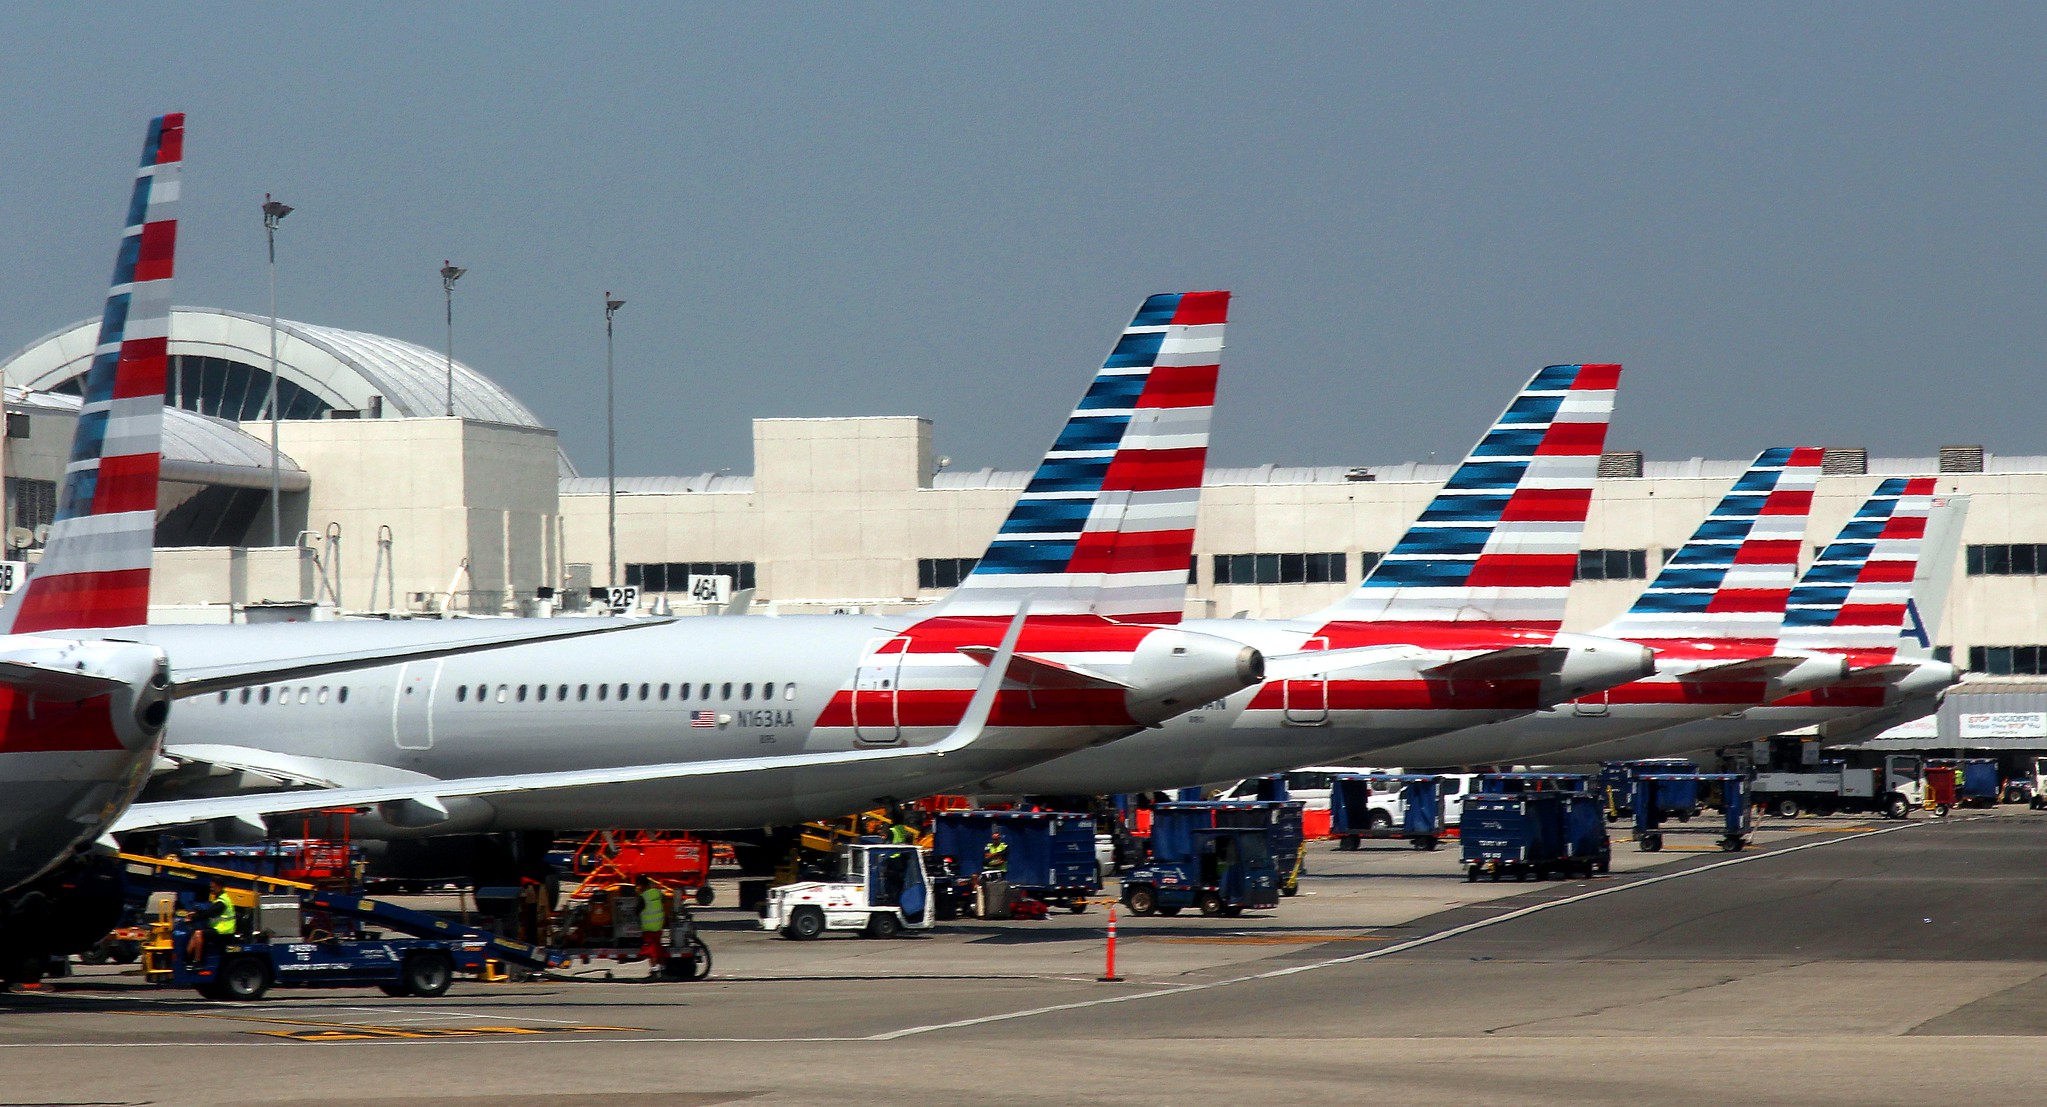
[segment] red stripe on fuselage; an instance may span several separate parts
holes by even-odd
[[[1027,653],[1132,652],[1155,628],[1114,623],[1094,615],[1029,617],[1026,621],[1016,649]],[[910,639],[907,652],[918,654],[940,654],[956,652],[960,646],[998,646],[1012,619],[1000,616],[947,616],[921,621],[901,633]]]
[[[1011,728],[1121,727],[1137,725],[1130,717],[1121,690],[1091,689],[1006,689],[998,692],[988,725]],[[909,689],[860,693],[858,720],[861,729],[896,726],[922,728],[958,726],[975,691],[971,688]],[[855,726],[854,691],[840,689],[820,715],[818,728],[847,728]]]
[[[115,751],[124,747],[111,722],[110,697],[101,696],[75,703],[67,703],[37,700],[31,711],[30,696],[0,685],[0,754],[13,753]]]
[[[1511,710],[1532,711],[1540,708],[1541,682],[1525,680],[1437,680],[1414,678],[1398,680],[1273,681],[1260,686],[1247,710],[1282,710],[1290,700],[1296,710],[1327,705],[1329,710],[1368,711],[1437,710]]]

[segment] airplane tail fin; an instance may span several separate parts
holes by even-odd
[[[146,622],[151,558],[156,517],[170,305],[184,127],[183,113],[169,113],[150,122],[95,350],[84,384],[82,405],[53,523],[44,552],[25,588],[0,613],[0,632],[26,633],[132,625]]]
[[[953,593],[929,609],[935,615],[1007,615],[1027,598],[1038,615],[1087,614],[1136,622],[1177,624],[1183,611],[1229,295],[1228,291],[1154,295],[1146,300],[1094,379],[982,558]]]
[[[1764,450],[1694,532],[1689,541],[1670,558],[1628,612],[1597,632],[1664,649],[1681,649],[1685,640],[1741,641],[1765,649],[1774,649],[1784,622],[1785,605],[1796,580],[1800,549],[1823,454],[1816,446]]]
[[[1348,597],[1309,620],[1434,623],[1485,622],[1554,629],[1561,626],[1622,366],[1611,364],[1552,365],[1537,372],[1476,446],[1416,522]]]
[[[1935,478],[1885,478],[1806,571],[1788,598],[1780,641],[1783,646],[1848,655],[1857,667],[1886,664],[1896,659],[1908,616],[1933,498]]]
[[[1901,659],[1922,660],[1932,659],[1934,643],[1939,638],[1957,566],[1963,550],[1962,537],[1971,498],[1966,495],[1933,496],[1919,560],[1898,640],[1898,654]]]

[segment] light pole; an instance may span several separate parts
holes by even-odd
[[[270,513],[272,528],[272,547],[281,546],[281,494],[278,387],[278,315],[277,302],[275,232],[282,219],[295,209],[266,194],[262,208],[268,251],[270,314],[270,359],[267,404],[271,426],[271,484]]]
[[[612,299],[610,293],[605,291],[606,352],[607,444],[607,495],[609,586],[617,587],[619,583],[616,532],[615,401],[613,339],[613,318],[617,310],[626,303],[621,299]]]
[[[456,281],[466,273],[466,268],[453,266],[451,262],[444,259],[444,265],[439,272],[443,283],[446,306],[446,407],[445,414],[450,417],[454,416],[453,405],[452,330],[452,294]]]

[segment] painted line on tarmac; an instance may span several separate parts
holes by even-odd
[[[875,1035],[866,1040],[891,1041],[909,1037],[1070,1011],[1217,989],[1233,985],[1282,978],[1323,969],[1391,956],[1544,911],[1659,883],[1686,878],[1732,866],[1913,828],[1921,823],[1907,822],[1891,827],[1740,856],[1678,872],[1643,878],[1533,905],[1382,948],[1316,962],[1215,981],[1156,989],[1145,992],[1041,1007],[915,1027]]]

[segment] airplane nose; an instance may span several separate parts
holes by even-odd
[[[1154,725],[1262,681],[1265,668],[1264,654],[1253,646],[1209,635],[1175,630],[1162,630],[1148,635],[1135,652],[1129,674],[1130,689],[1125,701],[1132,718],[1146,725]]]

